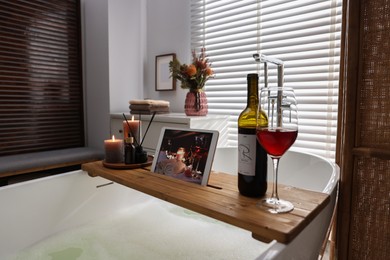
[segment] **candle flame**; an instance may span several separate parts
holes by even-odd
[[[115,137],[116,136],[112,135],[112,141],[115,141]]]
[[[134,121],[134,115],[132,115],[132,117],[131,121]]]

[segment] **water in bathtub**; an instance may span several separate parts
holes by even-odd
[[[171,204],[155,199],[151,199],[146,202],[135,205],[113,216],[107,217],[77,228],[64,231],[21,251],[10,259],[19,260],[56,260],[113,259],[117,260],[142,259],[254,259],[267,249],[268,245],[255,240],[251,237],[251,233]]]

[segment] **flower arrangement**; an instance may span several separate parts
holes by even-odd
[[[201,52],[198,57],[194,49],[192,52],[192,63],[188,65],[186,64],[181,64],[176,58],[169,63],[169,67],[172,78],[181,82],[181,88],[185,89],[196,90],[203,89],[206,82],[209,78],[213,76],[214,72],[211,68],[211,64],[206,56],[205,48],[201,48]]]

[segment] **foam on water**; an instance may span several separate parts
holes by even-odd
[[[59,233],[20,252],[11,259],[20,260],[87,260],[91,259],[98,260],[116,259],[114,260],[144,259],[253,259],[260,255],[269,245],[257,241],[252,238],[251,233],[193,212],[156,199],[152,199],[149,201],[132,207],[110,217],[104,218],[80,227]]]

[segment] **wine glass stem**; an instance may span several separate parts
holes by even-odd
[[[270,157],[272,158],[273,166],[273,186],[271,198],[277,200],[279,200],[277,184],[278,180],[278,175],[279,159],[280,159],[279,157],[275,158],[276,157]]]

